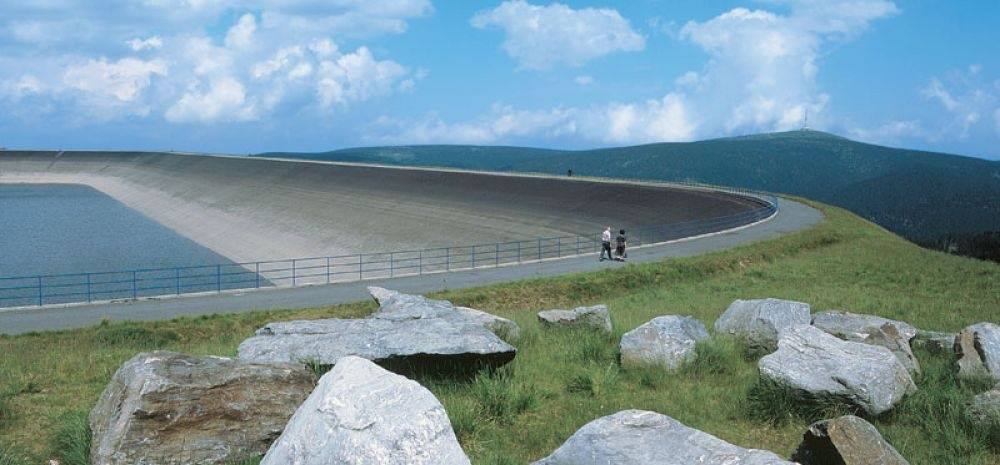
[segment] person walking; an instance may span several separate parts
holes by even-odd
[[[613,259],[611,249],[611,242],[612,238],[611,227],[609,224],[606,228],[602,234],[601,238],[602,244],[602,248],[600,257],[598,261],[603,261],[605,258],[605,252],[608,260]]]
[[[627,257],[626,246],[627,242],[626,233],[625,229],[621,229],[616,239],[616,248],[617,260],[621,261],[625,261]]]

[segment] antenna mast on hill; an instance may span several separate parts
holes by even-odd
[[[802,128],[802,130],[807,130],[809,129],[808,124],[808,108],[806,108],[805,111],[803,123]]]

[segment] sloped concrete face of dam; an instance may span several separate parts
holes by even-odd
[[[0,183],[72,183],[89,185],[204,246],[235,261],[246,261],[373,252],[503,241],[572,234],[597,234],[609,223],[617,229],[710,218],[734,214],[760,207],[755,200],[718,193],[655,186],[549,177],[505,175],[251,158],[155,153],[93,152],[0,152]]]

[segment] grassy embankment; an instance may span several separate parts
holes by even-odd
[[[702,256],[570,276],[439,293],[434,296],[515,319],[522,329],[517,359],[497,374],[468,381],[421,380],[443,401],[465,450],[477,464],[522,464],[548,454],[587,421],[627,408],[653,409],[740,446],[768,449],[788,457],[811,420],[843,411],[837,405],[809,410],[758,381],[755,356],[730,340],[716,339],[699,347],[699,360],[678,373],[666,374],[653,369],[621,370],[615,360],[620,335],[659,314],[691,314],[708,325],[736,298],[780,297],[812,303],[814,310],[844,309],[902,319],[924,329],[954,331],[977,321],[997,321],[1000,308],[1000,265],[924,250],[842,210],[821,206],[828,218],[813,229],[769,241]],[[320,309],[215,316],[154,323],[113,324],[81,330],[0,338],[0,465],[17,465],[57,458],[65,465],[85,465],[87,440],[85,416],[118,366],[137,352],[159,348],[197,354],[233,355],[238,343],[267,321],[278,319],[360,316],[375,309],[371,302]],[[954,377],[951,360],[918,352],[924,367],[920,391],[888,415],[868,419],[914,464],[1000,464],[999,429],[970,428],[961,417],[963,401],[988,386],[983,381],[959,383]],[[611,337],[576,331],[544,331],[535,323],[536,310],[606,302],[612,310],[615,330]]]

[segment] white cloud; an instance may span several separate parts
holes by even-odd
[[[247,100],[245,88],[242,83],[232,78],[225,77],[211,81],[208,89],[204,90],[197,86],[188,90],[181,99],[167,110],[165,114],[167,120],[173,122],[197,122],[206,123],[220,121],[242,121],[251,120],[256,118],[254,103]]]
[[[882,0],[771,0],[789,8],[786,14],[738,7],[703,22],[689,21],[673,36],[698,46],[710,57],[703,68],[683,73],[674,80],[675,89],[660,98],[570,108],[515,110],[503,106],[469,122],[445,123],[435,116],[418,121],[396,122],[398,133],[384,137],[395,142],[432,141],[430,135],[445,140],[498,142],[528,134],[549,138],[570,134],[576,139],[619,144],[688,140],[737,133],[784,130],[800,127],[808,112],[810,126],[821,127],[828,119],[824,114],[830,99],[816,84],[820,58],[828,45],[852,39],[866,29],[871,22],[898,12],[893,2]],[[641,48],[641,37],[631,32],[626,21],[612,10],[573,10],[558,3],[545,8],[514,0],[475,17],[472,23],[478,27],[496,24],[507,30],[506,50],[526,67],[541,68],[557,63],[577,64],[616,48],[606,45],[618,43],[618,49]],[[605,40],[602,48],[585,39],[597,30],[610,31],[627,31],[604,36],[623,40]],[[526,119],[516,130],[498,130],[497,123],[515,116]],[[590,20],[596,16],[609,23],[596,28]],[[594,49],[603,53],[587,54]]]
[[[140,51],[150,49],[157,49],[161,48],[163,44],[162,39],[158,36],[152,36],[146,39],[134,38],[129,40],[125,43],[134,51]]]
[[[239,18],[237,23],[229,29],[225,38],[225,46],[232,48],[244,48],[250,46],[252,42],[254,33],[257,28],[256,18],[251,14],[245,14]]]
[[[645,45],[645,39],[633,30],[628,22],[615,9],[599,8],[586,8],[575,10],[558,2],[545,6],[533,5],[522,0],[508,0],[494,9],[476,14],[470,22],[474,27],[481,28],[496,26],[505,30],[506,38],[502,48],[523,67],[531,69],[545,69],[560,65],[580,66],[588,61],[619,51],[641,51]]]
[[[326,108],[358,101],[363,101],[390,94],[395,86],[407,73],[405,68],[391,60],[376,60],[368,48],[360,47],[355,52],[341,56],[335,60],[322,61],[319,66],[317,92],[321,106]]]
[[[585,86],[590,85],[594,83],[594,78],[591,76],[585,75],[575,76],[574,81],[575,83],[581,86]]]
[[[927,85],[921,89],[921,94],[927,99],[940,105],[944,111],[942,121],[937,124],[938,129],[929,135],[931,140],[954,139],[964,139],[992,113],[995,120],[1000,109],[1000,78],[990,83],[983,78],[981,65],[973,64],[965,70],[957,70],[947,73],[943,78],[933,77]]]
[[[166,76],[167,72],[167,65],[163,60],[157,59],[146,61],[133,58],[124,58],[114,62],[110,62],[103,58],[98,60],[89,60],[85,63],[69,67],[64,74],[62,80],[67,87],[99,97],[112,97],[122,102],[130,102],[136,100],[143,91],[148,88],[154,75]]]

